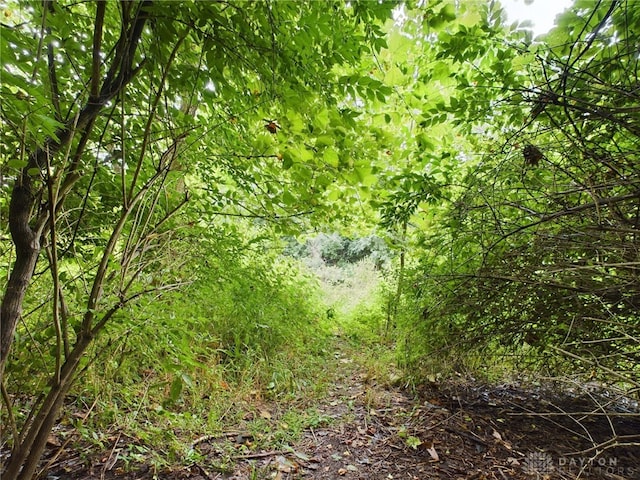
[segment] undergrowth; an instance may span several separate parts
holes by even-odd
[[[193,440],[204,435],[220,435],[229,430],[243,429],[251,433],[257,444],[283,445],[294,440],[307,425],[319,421],[313,411],[314,400],[325,392],[331,377],[326,360],[331,328],[317,282],[299,261],[281,255],[270,246],[253,239],[243,244],[239,241],[215,246],[216,256],[206,253],[192,264],[193,281],[186,289],[165,294],[162,298],[148,298],[123,312],[95,343],[81,376],[71,391],[59,426],[54,433],[61,438],[61,447],[85,451],[88,445],[96,451],[107,451],[119,437],[126,439],[127,447],[119,453],[121,460],[134,463],[139,459],[157,467],[191,461]],[[46,361],[46,351],[34,354],[19,352],[24,358],[25,372],[11,371],[12,380],[24,383],[46,381],[28,376],[31,356]],[[29,405],[25,396],[25,402],[14,401],[17,420],[26,418]]]
[[[286,404],[301,417],[308,406],[327,387],[323,357],[328,353],[323,350],[328,332],[317,306],[313,283],[301,273],[294,281],[287,277],[296,266],[281,258],[268,266],[254,260],[235,272],[226,271],[226,278],[221,282],[213,270],[184,292],[172,295],[169,308],[150,302],[132,313],[152,320],[126,335],[120,350],[133,346],[119,361],[111,360],[92,366],[78,391],[82,396],[97,399],[96,411],[86,422],[87,432],[123,432],[143,445],[151,446],[150,456],[163,457],[168,464],[189,462],[191,441],[203,435],[221,435],[225,430],[241,428],[254,432],[253,436],[267,443],[284,443],[297,435],[300,422],[290,418],[269,426],[273,408],[260,406]],[[111,332],[112,336],[120,337],[119,332]]]
[[[203,260],[193,263],[193,282],[185,289],[164,294],[162,298],[148,298],[124,310],[95,343],[81,375],[70,393],[60,422],[54,433],[63,449],[74,449],[87,457],[114,449],[114,442],[124,442],[117,455],[129,469],[142,462],[159,471],[165,466],[194,463],[199,455],[193,441],[207,435],[220,437],[237,430],[251,437],[251,449],[286,449],[307,429],[332,422],[315,407],[326,394],[335,376],[334,348],[342,348],[358,362],[368,379],[382,385],[397,381],[399,376],[394,366],[394,344],[389,327],[389,302],[395,288],[374,259],[366,258],[355,263],[340,265],[305,265],[302,261],[279,255],[276,249],[252,240],[239,248],[230,243],[215,246],[216,256],[201,251]],[[23,351],[25,374],[30,371],[30,355],[46,362],[46,352],[35,355]],[[13,380],[25,383],[46,381],[13,371]],[[18,419],[27,418],[28,403],[14,402]]]

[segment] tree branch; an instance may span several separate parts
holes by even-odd
[[[96,16],[93,39],[93,50],[91,83],[90,98],[95,100],[98,97],[100,84],[100,73],[101,57],[100,59],[103,26],[106,7],[106,0],[98,0],[97,5]]]

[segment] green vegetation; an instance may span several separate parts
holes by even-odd
[[[361,363],[378,381],[409,385],[465,373],[488,378],[543,375],[616,384],[631,396],[640,390],[640,122],[637,42],[640,12],[634,2],[577,0],[547,35],[535,40],[522,25],[505,25],[499,2],[251,2],[161,1],[95,2],[5,0],[1,2],[0,211],[0,260],[8,272],[2,278],[0,382],[2,386],[2,448],[8,455],[2,478],[27,480],[36,475],[52,428],[62,427],[70,442],[90,442],[103,449],[109,435],[125,435],[132,440],[126,459],[157,464],[187,461],[198,454],[190,442],[204,434],[222,434],[228,425],[244,425],[257,445],[286,447],[307,427],[327,421],[312,405],[327,389],[326,359],[336,338],[361,352]],[[265,403],[283,409],[276,422]]]

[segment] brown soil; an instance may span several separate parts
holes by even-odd
[[[462,382],[428,386],[416,397],[399,388],[381,384],[364,374],[362,368],[343,349],[335,352],[336,376],[334,386],[317,410],[319,420],[316,427],[309,427],[295,445],[278,451],[256,449],[252,436],[239,430],[215,437],[204,436],[194,441],[192,447],[197,456],[189,465],[156,471],[146,464],[124,464],[117,453],[131,446],[132,439],[116,436],[106,452],[65,452],[52,462],[47,474],[47,479],[169,479],[211,480],[216,479],[374,479],[378,480],[467,479],[592,479],[623,480],[640,479],[640,417],[638,405],[606,391],[559,395],[510,385],[488,386]],[[269,421],[278,422],[278,414],[268,414]],[[49,458],[59,449],[52,446]]]

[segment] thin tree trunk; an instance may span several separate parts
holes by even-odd
[[[48,436],[56,420],[67,392],[73,383],[73,378],[82,357],[92,340],[90,336],[83,336],[78,341],[70,356],[62,368],[60,381],[52,386],[37,414],[30,426],[20,445],[14,451],[5,470],[2,474],[2,480],[31,480],[34,474],[45,447]]]
[[[393,299],[389,301],[389,305],[387,315],[387,322],[385,330],[385,337],[387,337],[390,329],[396,329],[398,307],[402,297],[404,278],[406,249],[405,241],[406,243],[408,222],[405,220],[403,224],[401,242],[402,240],[402,245],[400,253],[400,260],[398,277],[395,295]]]
[[[95,119],[106,104],[121,92],[141,68],[132,66],[148,15],[145,9],[153,3],[149,0],[139,2],[131,18],[123,18],[123,28],[117,44],[113,62],[106,75],[98,93],[96,76],[100,76],[100,62],[94,58],[91,82],[91,93],[87,102],[74,119],[62,127],[40,147],[28,156],[26,165],[18,177],[12,190],[9,208],[9,227],[16,250],[16,259],[0,305],[0,382],[3,382],[4,367],[8,358],[27,289],[31,281],[37,260],[41,250],[41,239],[50,226],[49,212],[60,206],[71,187],[80,177],[75,167],[67,172],[61,195],[55,208],[38,210],[36,206],[40,199],[41,191],[30,174],[34,170],[44,171],[55,156],[66,146],[70,146],[76,131],[84,131],[84,136],[78,147],[78,154],[83,149]],[[53,384],[32,422],[24,427],[26,431],[22,441],[15,448],[2,475],[2,480],[31,480],[36,470],[51,430],[57,419],[67,393],[72,385],[80,360],[93,339],[93,333],[85,328],[61,369],[59,377],[52,379]],[[105,3],[99,3],[97,9],[97,16],[94,34],[94,56],[99,57],[105,7]],[[92,309],[86,315],[93,316]]]

